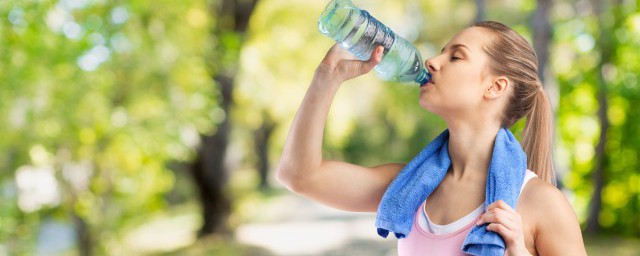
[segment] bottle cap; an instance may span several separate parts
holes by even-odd
[[[431,75],[426,71],[428,70],[424,69],[422,71],[416,80],[417,84],[418,82],[420,86],[422,86],[427,83],[431,80]]]

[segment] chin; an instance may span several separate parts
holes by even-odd
[[[429,112],[436,114],[437,114],[436,111],[437,108],[435,107],[433,103],[424,98],[421,98],[419,103],[421,107]]]
[[[437,99],[439,98],[429,97],[424,97],[424,94],[423,97],[419,97],[419,103],[421,107],[429,112],[438,116],[442,117],[445,115],[444,114],[448,113],[447,107],[449,107],[445,104],[441,104],[443,103]]]

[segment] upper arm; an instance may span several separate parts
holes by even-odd
[[[534,244],[539,255],[587,255],[585,249],[581,231],[576,214],[563,193],[555,187],[538,179],[536,185],[532,187],[532,202],[536,207],[536,227]]]
[[[338,161],[323,161],[319,169],[303,180],[298,181],[294,186],[293,191],[308,198],[331,207],[347,211],[362,212],[376,212],[379,204],[384,193],[391,182],[402,169],[405,164],[395,163],[384,164],[373,167],[366,167]]]

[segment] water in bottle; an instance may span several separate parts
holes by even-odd
[[[369,59],[376,46],[380,45],[384,47],[384,51],[382,59],[374,69],[381,78],[388,81],[407,82],[416,82],[422,85],[426,84],[431,78],[424,65],[421,55],[413,45],[403,38],[397,35],[390,29],[373,17],[366,11],[360,9],[353,5],[350,0],[332,0],[321,14],[318,23],[319,29],[321,33],[333,39],[343,48],[348,50],[359,59],[364,61]]]

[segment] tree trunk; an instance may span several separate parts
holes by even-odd
[[[270,185],[268,181],[269,167],[270,165],[268,155],[269,140],[272,133],[275,127],[274,121],[266,114],[263,114],[263,123],[254,133],[254,137],[255,149],[259,157],[257,169],[258,169],[260,179],[259,188],[260,190],[264,191],[270,188]]]
[[[608,102],[607,104],[606,94],[602,89],[598,93],[599,108],[598,113],[598,118],[600,122],[600,130],[599,141],[596,147],[595,154],[595,164],[592,173],[592,181],[594,185],[594,189],[589,207],[588,217],[585,232],[594,234],[599,231],[599,220],[598,222],[599,213],[602,207],[602,190],[605,183],[606,141],[606,135],[609,127],[609,123],[607,118]]]
[[[594,185],[594,191],[590,202],[585,232],[594,234],[598,232],[600,227],[599,222],[599,214],[602,207],[602,191],[606,183],[606,167],[607,159],[606,152],[607,134],[609,127],[609,123],[607,113],[608,109],[607,90],[607,82],[603,74],[603,67],[612,60],[612,43],[611,36],[609,32],[610,28],[603,21],[603,15],[605,7],[602,0],[595,0],[593,3],[598,22],[599,30],[599,35],[597,39],[597,43],[600,47],[600,59],[596,68],[597,78],[597,98],[599,103],[598,116],[600,123],[600,128],[599,141],[596,147],[594,161],[594,167],[592,171],[592,181]]]
[[[198,235],[200,237],[215,233],[228,233],[228,229],[225,224],[231,208],[230,196],[226,195],[224,189],[228,180],[228,171],[224,163],[227,148],[229,141],[230,121],[228,116],[217,126],[217,132],[211,136],[201,136],[201,143],[196,160],[192,166],[192,173],[199,192],[202,206],[202,211],[203,223]],[[223,76],[215,77],[220,87],[222,94],[222,102],[221,107],[227,114],[232,102],[231,98],[233,87],[233,79]]]
[[[86,221],[79,216],[74,212],[72,212],[72,219],[75,229],[77,237],[76,240],[77,240],[78,252],[80,256],[89,256],[93,255],[91,238],[88,225],[87,225]]]
[[[95,247],[101,245],[93,240],[93,233],[100,234],[94,231],[85,218],[78,214],[78,197],[79,189],[68,181],[70,180],[64,177],[63,171],[63,163],[70,160],[65,158],[64,160],[55,162],[54,167],[58,171],[56,175],[56,179],[59,183],[60,187],[65,199],[62,202],[62,206],[66,209],[71,209],[69,212],[69,216],[75,232],[75,240],[77,247],[77,253],[81,256],[90,256],[95,254]],[[99,169],[95,167],[96,173],[99,173]],[[109,205],[108,202],[102,205]],[[84,171],[89,171],[85,169]],[[105,215],[100,216],[104,217]]]
[[[549,19],[549,13],[551,6],[551,0],[537,0],[537,5],[532,19],[533,33],[533,43],[538,59],[538,74],[543,83],[546,79],[546,75],[549,52],[549,46],[552,36],[551,25]]]
[[[552,27],[550,22],[549,13],[552,6],[551,0],[537,0],[537,4],[536,9],[532,17],[531,23],[533,28],[533,44],[538,60],[538,75],[546,91],[548,92],[552,109],[554,120],[554,131],[557,131],[555,124],[558,102],[558,98],[559,91],[556,83],[552,80],[552,76],[549,72],[548,66],[549,54],[549,47],[553,36],[552,31]],[[563,184],[561,179],[561,175],[556,175],[556,183],[558,188],[562,190]],[[559,174],[561,171],[557,169],[558,166],[555,159],[553,159],[555,169]],[[555,144],[555,136],[554,138],[554,146]]]
[[[225,193],[229,174],[231,170],[227,170],[224,160],[230,140],[229,136],[232,127],[230,110],[233,105],[233,93],[235,77],[239,57],[239,53],[249,21],[257,0],[248,0],[242,1],[225,0],[212,2],[211,15],[215,18],[217,26],[212,31],[214,39],[227,35],[237,35],[241,40],[238,45],[226,45],[219,40],[210,63],[218,63],[217,70],[211,70],[213,79],[219,87],[221,94],[221,107],[226,115],[224,120],[217,126],[217,132],[213,135],[201,135],[201,144],[195,160],[191,165],[191,170],[195,184],[198,190],[201,202],[203,222],[198,234],[199,238],[214,233],[229,234],[229,229],[225,223],[231,210],[232,203],[229,195]],[[225,62],[218,56],[225,56]]]
[[[485,17],[485,6],[486,8],[485,0],[476,0],[476,6],[477,8],[476,13],[475,22],[483,21]]]

